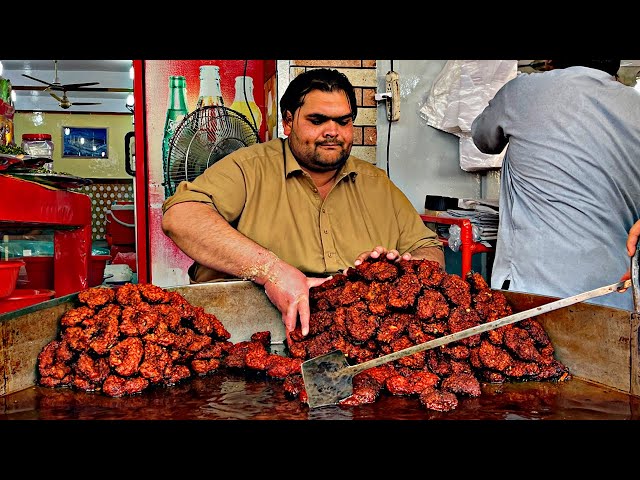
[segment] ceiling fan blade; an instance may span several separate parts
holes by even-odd
[[[47,85],[51,87],[55,86],[54,85],[50,83],[32,76],[25,74],[23,74],[21,75],[31,79],[42,83]]]
[[[99,105],[102,103],[88,102],[72,102],[72,105]]]
[[[81,89],[88,86],[98,85],[101,82],[87,82],[83,83],[65,84],[62,86],[64,90]]]

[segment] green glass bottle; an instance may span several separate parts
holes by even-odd
[[[177,128],[181,122],[188,113],[187,101],[186,78],[183,76],[169,76],[169,82],[168,105],[166,113],[164,128],[162,150],[162,162],[165,180],[168,181],[169,169],[167,164],[171,140]],[[165,197],[168,197],[167,187],[169,186],[165,184]]]

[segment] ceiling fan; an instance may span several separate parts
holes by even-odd
[[[74,105],[78,106],[79,105],[98,105],[101,103],[91,102],[72,102],[68,99],[66,90],[63,90],[62,98],[53,92],[48,93],[59,102],[59,106],[64,109],[67,109]]]
[[[44,84],[49,86],[45,90],[61,91],[63,92],[75,90],[82,90],[82,87],[85,87],[99,84],[99,82],[88,82],[80,83],[62,84],[59,79],[58,72],[58,67],[57,60],[54,60],[54,64],[55,78],[53,83],[48,82],[26,74],[21,74],[26,77]]]

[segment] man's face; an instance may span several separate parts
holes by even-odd
[[[353,141],[353,125],[352,114],[348,99],[344,92],[325,92],[314,90],[306,95],[303,105],[296,111],[293,119],[289,112],[283,121],[284,127],[284,132],[288,137],[291,150],[302,167],[314,172],[322,172],[336,170],[345,163],[350,153]]]

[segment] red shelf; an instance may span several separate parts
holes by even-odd
[[[87,288],[92,245],[92,221],[91,200],[88,195],[49,187],[33,182],[2,174],[0,178],[0,190],[2,194],[0,205],[0,228],[31,227],[35,229],[54,229],[54,288],[57,298]]]
[[[472,259],[472,255],[479,253],[495,252],[495,248],[487,246],[479,242],[473,241],[473,237],[472,222],[466,218],[455,218],[436,216],[421,214],[420,216],[424,223],[430,223],[452,225],[458,225],[461,230],[461,242],[460,246],[461,258],[461,275],[463,278],[471,271]],[[438,238],[446,246],[448,246],[448,240],[444,238]]]

